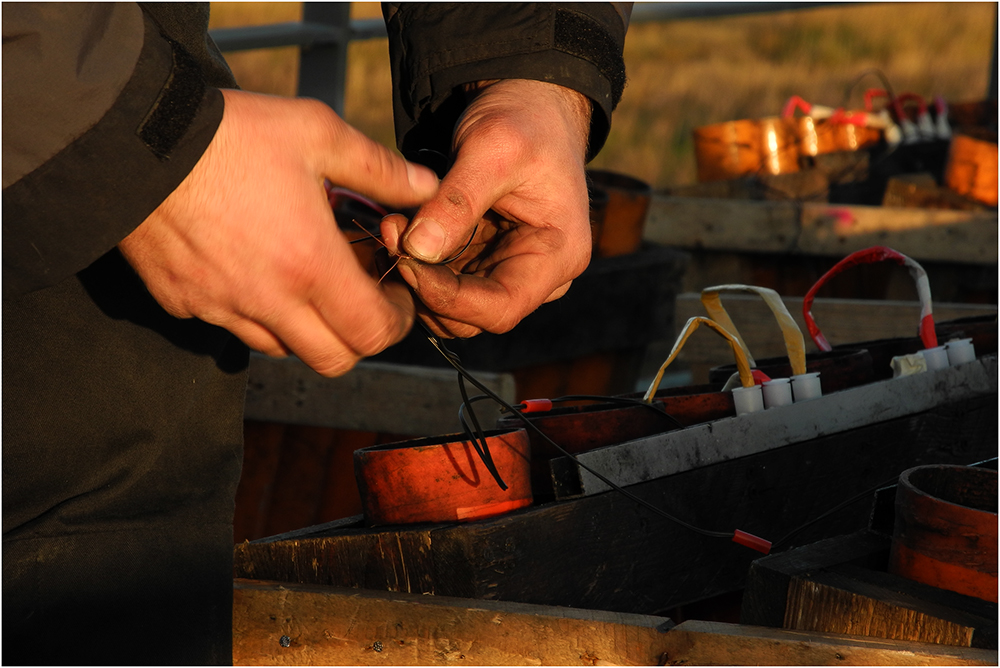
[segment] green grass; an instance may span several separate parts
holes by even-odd
[[[658,188],[695,182],[692,129],[720,121],[776,115],[792,93],[823,105],[860,107],[864,88],[882,86],[873,75],[852,86],[861,74],[874,67],[885,74],[896,92],[910,91],[929,97],[940,95],[954,102],[981,100],[986,94],[997,3],[931,3],[855,4],[767,15],[688,20],[632,25],[626,41],[625,58],[629,80],[604,151],[594,160],[593,167],[619,171],[647,180]],[[350,45],[345,119],[379,142],[394,145],[387,40],[374,40]],[[227,54],[239,82],[245,89],[283,95],[294,95],[297,78],[297,48]],[[297,20],[301,17],[301,3],[213,3],[213,27]],[[381,16],[377,3],[352,3],[352,15],[359,17]]]

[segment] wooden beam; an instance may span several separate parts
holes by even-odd
[[[644,229],[644,238],[648,241],[679,248],[749,252],[796,253],[838,257],[873,245],[888,245],[918,260],[942,262],[996,264],[998,260],[997,212],[956,211],[894,207],[673,197],[654,193]]]
[[[802,631],[828,632],[997,650],[997,604],[927,585],[886,572],[891,538],[868,531],[853,534],[832,538],[759,559],[751,565],[743,598],[740,618],[743,623]]]
[[[833,345],[890,338],[917,336],[920,317],[920,302],[816,298],[812,307],[813,318]],[[761,359],[786,355],[784,342],[773,314],[760,298],[750,295],[725,295],[723,303],[755,359]],[[734,361],[729,344],[720,337],[707,334],[691,336],[677,359],[694,364],[730,365]],[[935,322],[940,322],[965,317],[998,313],[996,305],[938,303],[933,305]],[[680,326],[691,317],[706,315],[699,293],[683,293],[677,296],[676,323]],[[818,350],[808,335],[802,312],[803,299],[799,297],[784,297],[783,302],[804,335],[807,353]]]
[[[926,643],[868,638],[848,635],[792,631],[707,621],[689,620],[679,625],[666,634],[668,649],[660,665],[865,665],[873,666],[928,665],[997,665],[997,651],[945,646]]]
[[[317,586],[308,586],[236,579],[234,590],[233,640],[233,665],[420,665],[429,666],[462,665],[654,665],[665,650],[667,631],[674,623],[664,617],[545,606]]]
[[[455,370],[364,361],[340,378],[324,378],[294,357],[279,359],[254,353],[251,357],[244,418],[261,421],[412,435],[434,435],[460,432],[462,428],[457,416],[462,401]],[[511,373],[474,372],[477,378],[507,401],[515,402],[515,383]],[[493,422],[500,413],[482,401],[476,412],[488,423]]]
[[[764,202],[663,196],[654,194],[647,217],[644,232],[645,240],[677,248],[720,250],[737,250],[751,252],[794,252],[799,230],[800,205],[789,202]]]
[[[997,605],[969,597],[940,595],[941,590],[888,573],[839,564],[818,573],[797,575],[791,578],[784,627],[797,630],[832,632],[960,646],[997,649]]]
[[[622,486],[632,485],[703,466],[851,430],[929,410],[941,404],[961,401],[997,393],[997,357],[994,353],[963,365],[873,383],[836,392],[813,400],[740,416],[731,417],[577,454],[575,461],[565,457],[552,460],[553,478],[558,481],[556,497],[599,494],[609,491],[609,487],[579,463],[599,472]]]
[[[876,245],[887,245],[918,260],[965,263],[997,264],[998,258],[997,213],[893,207],[851,206],[823,204],[802,204],[801,234],[796,248],[801,252],[818,255],[842,256],[861,249]]]

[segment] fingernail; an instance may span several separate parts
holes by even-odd
[[[435,174],[428,168],[407,162],[406,166],[408,182],[410,186],[417,194],[426,195],[434,193],[438,186],[438,180]]]
[[[445,237],[444,228],[434,220],[425,218],[414,222],[405,239],[405,246],[409,253],[415,257],[426,262],[437,262],[441,257],[444,249]]]

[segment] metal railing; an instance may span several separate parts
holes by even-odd
[[[343,115],[348,45],[352,41],[387,37],[383,19],[350,19],[350,3],[303,2],[303,21],[213,30],[210,34],[223,52],[294,46],[301,47],[298,94],[322,100]],[[642,2],[634,4],[630,23],[638,23],[708,17],[717,17],[790,11],[845,4],[841,2]],[[997,99],[997,29],[995,24],[987,94],[988,99]]]

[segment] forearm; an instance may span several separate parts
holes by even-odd
[[[384,4],[383,9],[390,38],[390,55],[394,85],[394,113],[399,148],[406,154],[424,147],[447,153],[451,150],[451,132],[466,103],[463,89],[471,82],[500,79],[530,79],[556,84],[580,93],[592,102],[588,132],[588,160],[601,149],[609,131],[611,114],[626,83],[622,53],[629,9],[610,3],[466,3],[418,3],[410,5]]]

